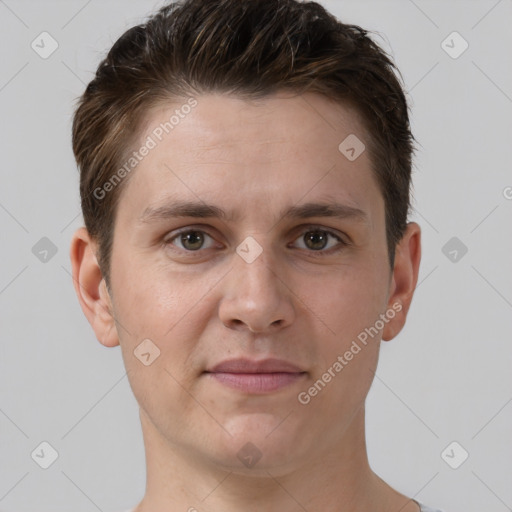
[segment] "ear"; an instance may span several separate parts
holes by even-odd
[[[384,327],[382,338],[385,342],[394,338],[402,329],[405,323],[407,315],[417,283],[421,256],[421,231],[420,226],[416,223],[412,222],[407,224],[406,230],[402,239],[396,247],[394,266],[391,281],[387,307],[387,311],[394,311],[395,314]]]
[[[107,347],[113,347],[119,345],[119,341],[113,314],[112,303],[96,257],[97,245],[91,238],[85,227],[77,230],[73,236],[70,249],[73,283],[81,308],[92,327],[98,340]]]

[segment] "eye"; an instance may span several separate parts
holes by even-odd
[[[303,230],[300,236],[296,239],[299,243],[296,247],[312,252],[316,252],[320,256],[327,255],[342,249],[349,244],[334,232],[320,227],[310,226],[307,230]],[[173,234],[164,240],[164,244],[173,248],[190,253],[194,252],[198,252],[202,249],[210,249],[216,246],[215,240],[209,234],[204,231],[199,229],[188,228]]]
[[[297,240],[302,241],[304,245],[298,248],[318,252],[322,255],[325,253],[329,254],[341,249],[348,244],[339,236],[333,232],[319,227],[310,227],[307,231],[303,231]],[[329,250],[335,248],[333,252]],[[335,246],[339,246],[337,250]]]
[[[195,229],[189,229],[182,231],[165,240],[165,245],[174,245],[183,250],[190,252],[198,251],[200,249],[210,248],[214,246],[212,237],[203,231]],[[212,241],[212,243],[206,247],[204,245],[206,237]]]

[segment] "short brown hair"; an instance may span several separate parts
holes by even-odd
[[[293,0],[183,0],[166,5],[143,23],[128,30],[116,41],[79,100],[73,121],[72,136],[73,149],[80,172],[81,205],[87,231],[98,243],[100,268],[108,286],[116,208],[125,180],[99,200],[93,192],[115,174],[138,134],[144,114],[150,107],[169,100],[212,92],[229,93],[244,98],[259,98],[279,91],[314,92],[354,107],[360,115],[367,132],[366,145],[377,181],[385,202],[386,237],[391,268],[394,263],[395,246],[403,237],[410,206],[411,164],[414,140],[410,130],[407,102],[392,59],[359,26],[341,23],[318,3]]]

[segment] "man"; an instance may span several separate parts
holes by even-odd
[[[115,43],[81,98],[73,123],[73,148],[81,174],[80,187],[85,225],[74,234],[71,250],[74,284],[81,306],[99,341],[109,347],[120,345],[131,387],[139,404],[146,453],[147,486],[136,512],[206,511],[425,512],[431,510],[391,488],[370,469],[366,452],[364,402],[374,377],[381,340],[391,340],[402,329],[413,296],[420,260],[420,227],[407,221],[413,141],[405,98],[389,57],[358,27],[340,23],[318,4],[284,0],[191,0],[165,6],[144,24],[130,29]]]

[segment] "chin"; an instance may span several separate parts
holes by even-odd
[[[273,474],[277,475],[276,470],[281,470],[286,473],[286,468],[291,466],[291,455],[297,452],[304,441],[304,435],[294,428],[292,421],[293,415],[283,421],[284,417],[279,417],[266,413],[252,413],[239,416],[223,423],[224,427],[231,435],[222,435],[218,446],[213,448],[213,457],[217,463],[230,471],[255,476],[268,476],[267,470]],[[210,444],[215,441],[210,439]]]

